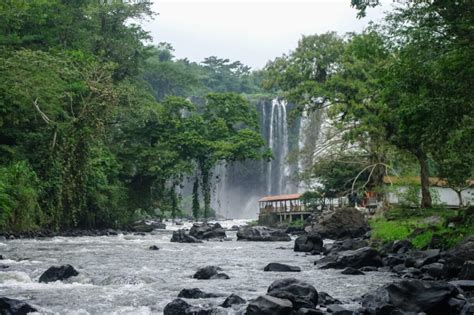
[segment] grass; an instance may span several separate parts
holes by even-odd
[[[422,249],[427,247],[432,241],[436,243],[436,246],[445,249],[451,248],[460,242],[464,238],[470,235],[474,235],[474,226],[472,217],[464,218],[461,223],[453,227],[448,226],[447,222],[461,217],[462,212],[456,210],[440,208],[426,209],[394,208],[384,213],[381,217],[371,219],[369,223],[372,229],[372,239],[384,243],[391,241],[398,240],[409,239],[416,248]],[[428,222],[423,219],[434,216],[441,218],[438,222]]]

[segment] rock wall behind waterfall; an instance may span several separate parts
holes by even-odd
[[[299,118],[292,119],[290,113],[294,106],[281,99],[262,99],[255,103],[260,117],[261,132],[267,144],[272,150],[274,158],[270,162],[264,161],[253,161],[237,162],[226,165],[222,164],[215,168],[215,187],[213,196],[213,207],[221,216],[235,218],[255,218],[258,211],[257,200],[264,196],[299,192],[301,186],[296,177],[297,171],[303,164],[299,162],[298,153],[300,149],[311,147],[310,143],[316,141],[312,134],[319,133],[320,122],[317,118],[319,114],[312,114],[303,120]]]

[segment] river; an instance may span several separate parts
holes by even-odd
[[[346,302],[392,280],[389,273],[372,272],[362,276],[341,275],[339,270],[318,270],[312,263],[319,257],[293,252],[293,242],[246,242],[236,241],[236,232],[226,232],[232,241],[211,241],[200,244],[183,244],[170,242],[172,230],[184,226],[171,226],[169,230],[161,230],[145,235],[124,235],[96,237],[58,237],[43,239],[20,239],[0,242],[0,254],[6,258],[0,264],[10,266],[6,269],[0,269],[0,296],[24,300],[38,308],[41,314],[161,314],[166,304],[176,298],[180,289],[197,287],[206,292],[228,295],[234,293],[248,300],[264,294],[272,281],[285,277],[292,277],[309,282],[319,291],[324,291]],[[81,273],[63,282],[39,283],[38,278],[50,265],[71,264]],[[210,264],[220,266],[231,280],[196,280],[191,277],[198,268]],[[264,272],[263,268],[270,262],[285,263],[301,267],[301,273]],[[207,299],[187,300],[191,305],[221,304],[225,297]],[[226,221],[221,225],[229,227],[244,221]],[[155,251],[147,249],[152,245],[157,245],[161,250]],[[227,309],[230,315],[239,311]]]

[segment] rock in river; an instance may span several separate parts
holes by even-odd
[[[1,297],[0,300],[0,314],[13,315],[22,315],[27,314],[31,312],[35,312],[38,311],[25,302],[19,300],[7,298],[5,297]]]
[[[211,298],[218,297],[221,295],[211,293],[207,293],[202,291],[198,288],[194,288],[190,289],[184,289],[179,292],[178,297],[181,298],[196,299],[207,298]]]
[[[382,261],[378,252],[378,251],[373,248],[369,247],[364,247],[357,250],[344,251],[328,255],[315,263],[318,267],[322,269],[333,268],[342,268],[351,267],[357,269],[366,266],[382,267]]]
[[[318,294],[315,288],[311,285],[305,282],[292,278],[287,278],[274,281],[268,288],[267,295],[277,297],[283,299],[287,299],[291,301],[295,310],[302,308],[315,308],[318,302]]]
[[[396,310],[404,312],[411,312],[415,313],[424,312],[431,315],[437,315],[454,314],[448,302],[449,299],[457,295],[458,291],[454,285],[444,282],[437,282],[418,280],[404,280],[399,282],[395,282],[384,286],[363,296],[362,301],[362,306],[376,314],[382,314],[382,310]]]
[[[221,306],[224,308],[228,308],[232,306],[232,305],[245,304],[246,302],[246,300],[237,295],[233,294],[232,294],[228,297],[227,297]]]
[[[321,236],[317,233],[310,233],[299,236],[295,241],[294,248],[295,253],[296,252],[310,252],[319,253],[323,251],[323,241]]]
[[[237,233],[237,240],[258,241],[291,241],[291,237],[283,231],[278,229],[272,229],[267,227],[259,226],[246,226],[239,229]]]
[[[76,276],[79,274],[72,266],[68,264],[68,265],[57,266],[53,266],[48,269],[40,276],[39,281],[40,282],[48,283],[49,282],[53,282],[59,280],[63,280],[71,277]]]
[[[361,212],[354,208],[341,208],[323,217],[312,223],[312,225],[306,228],[306,232],[312,232],[319,233],[323,238],[338,239],[347,237],[354,238],[362,236],[370,229],[366,218]]]
[[[215,223],[215,224],[205,222],[201,224],[195,223],[192,227],[189,232],[189,235],[196,238],[201,240],[204,239],[225,239],[226,235],[225,231],[219,223]]]
[[[214,266],[204,266],[206,267],[199,268],[195,274],[194,273],[193,278],[202,280],[215,279],[229,279],[228,275],[224,273],[220,273],[218,272],[222,270],[220,267]]]
[[[284,264],[278,263],[269,263],[264,269],[264,271],[284,272],[300,272],[301,270],[301,268],[297,266],[292,266]]]
[[[192,306],[183,300],[178,298],[167,304],[164,309],[164,315],[171,315],[186,314],[186,310],[190,308]]]
[[[292,314],[293,307],[292,302],[287,299],[282,299],[266,295],[260,296],[248,304],[246,311],[246,315],[288,315]]]
[[[171,240],[171,242],[186,243],[202,243],[202,241],[188,234],[190,233],[183,229],[181,229],[173,232]]]

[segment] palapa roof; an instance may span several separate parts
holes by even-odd
[[[281,195],[267,196],[262,198],[257,202],[264,202],[279,201],[292,200],[296,200],[300,199],[301,195],[302,194],[296,193],[294,194]]]

